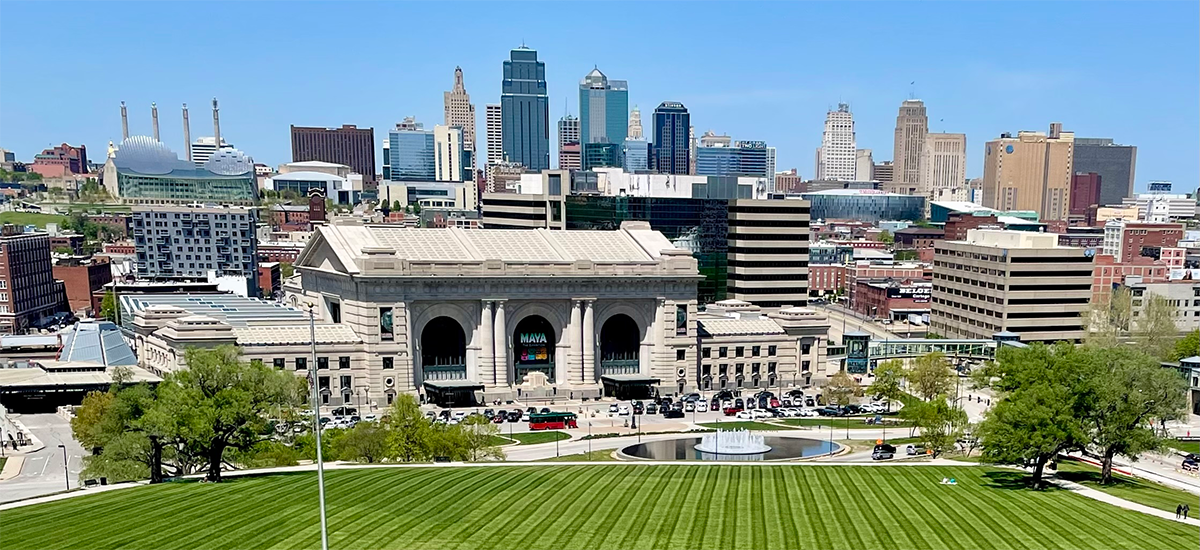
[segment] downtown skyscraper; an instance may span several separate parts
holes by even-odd
[[[653,124],[654,140],[652,148],[653,157],[651,161],[651,167],[661,174],[688,174],[691,166],[690,114],[682,103],[674,101],[664,101],[653,112]]]
[[[924,195],[928,192],[923,183],[925,172],[923,164],[928,133],[928,118],[924,102],[915,98],[903,102],[899,110],[895,127],[892,183],[888,191],[903,194],[919,194]]]
[[[828,111],[822,138],[822,144],[817,153],[817,161],[816,180],[855,181],[856,159],[857,151],[853,117],[848,104],[840,103],[836,110]]]
[[[463,81],[463,73],[460,67],[456,67],[454,75],[454,84],[452,90],[444,93],[444,126],[462,129],[462,146],[467,167],[473,168],[477,165],[476,154],[476,130],[475,107],[470,101],[470,97],[465,89]]]
[[[580,122],[579,118],[567,114],[557,122],[559,164],[557,168],[567,170],[577,170],[581,168],[580,127]]]
[[[520,163],[528,169],[536,171],[550,168],[549,125],[547,86],[545,76],[545,63],[537,60],[537,51],[523,46],[510,51],[510,60],[504,61],[501,102],[502,120],[502,149],[508,161]]]
[[[580,140],[581,144],[598,143],[622,144],[627,136],[628,128],[628,86],[625,80],[609,80],[599,69],[595,68],[581,80],[579,87],[580,123]]]

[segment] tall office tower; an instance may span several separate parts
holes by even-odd
[[[624,141],[624,145],[622,149],[622,157],[623,167],[626,172],[644,171],[649,169],[649,151],[650,145],[648,141],[642,138],[627,137]]]
[[[766,170],[764,175],[768,180],[768,190],[771,192],[775,192],[774,183],[775,185],[776,157],[776,147],[766,147]]]
[[[504,61],[501,102],[503,151],[509,161],[519,163],[531,170],[538,171],[550,168],[549,125],[547,86],[545,76],[545,63],[537,60],[537,51],[523,46],[510,51],[510,60]]]
[[[375,163],[374,136],[373,127],[359,128],[355,125],[344,125],[339,128],[305,127],[291,125],[292,162],[321,161],[346,165],[351,167],[352,171],[363,176],[363,182],[376,182]]]
[[[820,151],[820,164],[816,179],[822,180],[855,181],[856,154],[856,146],[853,117],[848,104],[840,103],[837,109],[829,111],[826,118]]]
[[[1052,123],[1049,133],[1022,131],[1015,138],[1008,134],[1002,134],[1000,138],[986,143],[983,184],[983,206],[999,210],[1032,210],[1038,212],[1041,221],[1067,219],[1070,205],[1069,193],[1073,174],[1073,132],[1063,132],[1060,123]]]
[[[694,126],[689,126],[688,129],[689,157],[688,174],[696,174],[696,165],[698,141],[695,136]]]
[[[579,123],[581,144],[596,143],[610,143],[621,146],[628,134],[628,86],[625,80],[609,80],[599,69],[595,68],[580,81],[579,87],[580,111]]]
[[[1100,193],[1096,204],[1103,206],[1120,204],[1124,198],[1134,197],[1135,166],[1137,150],[1136,146],[1116,145],[1111,138],[1075,138],[1073,166],[1075,171],[1084,173],[1093,172],[1099,175],[1101,184]]]
[[[422,123],[416,122],[414,117],[407,117],[389,133],[389,144],[391,175],[392,181],[435,181],[437,174],[435,159],[435,139],[434,132],[425,130]]]
[[[1084,334],[1081,314],[1087,310],[1092,291],[1093,259],[1084,248],[1060,246],[1056,234],[1020,231],[969,229],[965,240],[935,241],[930,330],[948,338],[988,339],[997,332],[1008,331],[1018,334],[1022,342],[1078,341]]]
[[[806,306],[808,296],[808,276],[810,203],[805,200],[762,200],[740,199],[730,201],[728,207],[728,277],[727,282],[728,298],[750,302],[763,307]]]
[[[763,141],[739,141],[730,146],[701,146],[696,149],[696,175],[715,176],[744,176],[774,178],[774,148],[768,148]]]
[[[580,119],[567,114],[557,122],[558,140],[558,155],[559,153],[558,166],[559,169],[579,169],[579,166],[569,166],[577,162],[580,150],[578,149],[571,151],[567,146],[571,144],[580,144]],[[564,155],[569,158],[564,162]]]
[[[487,104],[485,107],[486,127],[487,149],[487,164],[498,164],[504,161],[504,153],[502,143],[502,112],[501,105],[493,104]]]
[[[456,182],[463,181],[464,172],[463,167],[464,161],[465,139],[463,129],[444,125],[435,125],[433,133],[434,137],[435,151],[434,159],[435,167],[435,180],[440,181]]]
[[[936,197],[944,189],[961,189],[965,187],[966,177],[966,135],[959,133],[927,133],[922,166],[925,173],[922,179],[922,188],[926,197]]]
[[[569,171],[582,169],[582,147],[578,142],[574,142],[561,146],[559,152],[559,169]]]
[[[475,107],[470,102],[470,97],[464,86],[462,69],[456,66],[453,90],[444,93],[444,125],[451,127],[456,127],[462,129],[462,144],[463,150],[470,153],[470,168],[475,168],[476,159],[476,130]]]
[[[654,136],[652,165],[654,170],[663,174],[688,174],[691,162],[690,116],[684,104],[674,101],[664,101],[653,112]]]
[[[634,139],[643,139],[643,130],[640,111],[636,105],[635,105],[629,115],[629,119],[627,131],[627,137]]]
[[[872,150],[870,149],[856,149],[855,176],[855,181],[872,181],[871,176],[874,164]]]
[[[926,145],[928,132],[928,120],[925,106],[922,100],[912,99],[904,101],[900,107],[896,122],[894,137],[893,174],[892,183],[887,191],[903,194],[923,194],[922,177],[924,173],[921,162],[924,157],[924,149]]]
[[[222,138],[219,149],[217,146],[214,137],[199,137],[191,144],[192,156],[194,163],[198,166],[202,166],[220,149],[225,149],[234,147]]]

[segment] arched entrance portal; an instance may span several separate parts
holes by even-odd
[[[525,376],[532,372],[541,372],[547,377],[547,381],[551,383],[555,382],[555,357],[556,345],[554,331],[551,325],[544,317],[533,315],[525,318],[518,324],[512,336],[513,347],[514,379],[517,384],[524,382]]]
[[[452,318],[443,316],[434,319],[425,325],[421,335],[421,362],[424,381],[448,380],[466,380],[466,343],[465,334],[460,324]]]
[[[638,374],[639,368],[640,332],[636,323],[628,315],[618,314],[609,318],[603,325],[600,336],[600,353],[601,375]]]

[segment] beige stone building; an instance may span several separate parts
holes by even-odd
[[[1041,221],[1066,220],[1069,212],[1073,164],[1074,133],[1062,131],[1060,123],[1052,123],[1049,133],[1022,131],[1015,138],[1008,134],[986,143],[982,188],[984,206],[1004,211],[1023,210],[1038,211]]]
[[[959,133],[928,133],[924,150],[922,188],[923,194],[930,200],[940,196],[954,195],[958,190],[966,188],[966,135]]]
[[[741,300],[723,300],[710,305],[698,316],[699,354],[699,390],[706,391],[732,389],[802,387],[826,379],[825,360],[827,347],[829,322],[826,316],[813,310],[798,307],[784,309],[768,314],[759,307]]]
[[[903,102],[899,109],[894,134],[893,170],[890,185],[885,188],[888,192],[911,195],[921,193],[921,183],[924,172],[922,165],[928,132],[928,119],[924,102],[915,98]]]
[[[473,168],[479,165],[476,156],[476,130],[475,107],[470,101],[470,97],[464,86],[462,69],[456,66],[454,84],[451,91],[444,92],[444,125],[461,129],[462,149],[470,154],[470,164],[467,166]],[[451,181],[458,181],[457,178]]]
[[[1006,331],[1018,334],[1022,342],[1043,341],[1079,341],[1083,336],[1081,313],[1087,310],[1091,294],[1093,258],[1084,248],[1058,246],[1056,234],[1016,231],[971,229],[964,241],[940,241],[935,244],[930,330],[947,338],[965,338],[986,339],[998,332]]]

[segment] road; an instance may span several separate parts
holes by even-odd
[[[833,304],[817,305],[828,317],[830,321],[830,340],[840,342],[845,332],[861,331],[870,334],[877,339],[899,339],[905,336],[889,332],[884,325],[863,318],[854,312]]]
[[[58,446],[65,445],[71,488],[78,487],[84,449],[72,437],[69,422],[56,414],[12,415],[45,444],[44,449],[24,455],[24,461],[20,474],[15,478],[0,482],[0,502],[6,502],[58,492],[67,489],[67,481],[64,475],[64,449]]]

